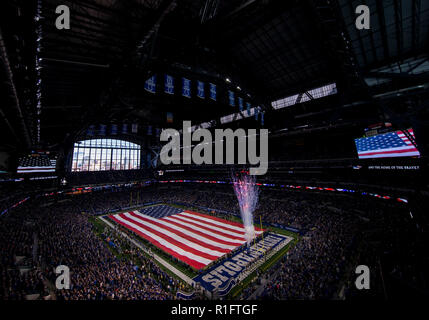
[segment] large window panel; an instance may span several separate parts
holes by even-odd
[[[130,169],[134,169],[134,150],[130,150]]]
[[[78,159],[79,148],[76,148],[75,146],[73,154],[72,166],[72,170],[75,171],[76,171]]]
[[[111,170],[117,170],[117,153],[118,149],[113,149],[112,152],[113,150],[112,157],[112,163]]]
[[[105,171],[106,169],[106,154],[108,149],[102,149],[101,152],[101,160],[100,169],[101,171]]]
[[[127,158],[126,155],[126,151],[128,150],[122,149],[121,150],[121,170],[125,170],[126,169],[125,165],[126,165],[125,163]]]
[[[132,165],[131,169],[138,169],[138,154],[137,156],[138,150],[131,150],[132,154]]]
[[[139,160],[140,150],[134,150],[135,154],[135,169],[139,169],[141,167],[139,166],[140,164]]]
[[[125,169],[129,169],[128,170],[130,169],[130,165],[131,157],[130,156],[131,150],[127,149],[125,149],[126,156],[125,163]]]
[[[100,171],[101,157],[101,150],[103,149],[97,148],[96,147],[95,152],[94,167],[94,171]]]
[[[83,167],[82,171],[89,171],[90,169],[90,148],[84,148],[83,161]]]
[[[111,159],[112,149],[106,149],[106,153],[105,166],[105,170],[111,170]]]
[[[83,163],[83,148],[78,148],[78,151],[76,165],[75,171],[82,171]]]
[[[89,171],[94,171],[95,169],[95,160],[94,162],[95,156],[96,148],[92,148],[90,149],[89,164]]]
[[[117,170],[121,170],[140,169],[140,158],[141,146],[137,144],[127,141],[115,139],[92,139],[76,142],[74,145],[71,170],[74,171],[94,171]]]

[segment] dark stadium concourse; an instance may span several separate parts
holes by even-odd
[[[183,303],[250,300],[261,305],[273,300],[328,300],[365,301],[427,300],[429,293],[428,218],[429,94],[429,0],[113,0],[1,0],[0,13],[0,300],[169,300],[179,300]],[[164,308],[169,313],[192,311]]]

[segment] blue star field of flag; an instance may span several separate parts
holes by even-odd
[[[141,214],[147,215],[154,218],[159,219],[169,216],[177,214],[183,212],[183,210],[181,209],[165,205],[156,205],[158,206],[153,206],[145,208],[138,210]]]
[[[384,149],[402,147],[408,146],[395,132],[385,134],[366,138],[356,139],[356,144],[358,153],[361,152]]]

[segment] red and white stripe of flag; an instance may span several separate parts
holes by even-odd
[[[242,224],[233,222],[199,213],[188,211],[158,219],[143,214],[138,211],[133,211],[109,216],[109,218],[140,236],[159,248],[185,263],[196,269],[201,269],[246,242],[244,235],[245,232]],[[256,236],[264,232],[259,228],[255,228]]]

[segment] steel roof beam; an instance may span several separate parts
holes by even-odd
[[[384,9],[382,0],[376,0],[377,13],[378,15],[380,26],[380,31],[383,45],[384,53],[384,59],[388,58],[390,56],[389,53],[389,48],[387,35],[385,19]]]
[[[396,37],[397,49],[398,51],[397,56],[400,57],[402,56],[403,48],[403,38],[402,17],[402,0],[398,1],[399,0],[393,0],[395,12],[395,21]]]
[[[419,42],[420,34],[420,21],[421,5],[421,1],[419,0],[412,0],[412,47],[415,51],[417,47]]]
[[[21,128],[22,132],[24,136],[24,140],[27,147],[31,147],[31,140],[29,131],[23,115],[17,91],[15,86],[13,73],[12,72],[10,63],[6,49],[5,43],[4,42],[2,33],[0,28],[0,55],[6,74],[8,82],[7,81],[10,92],[13,99],[13,106],[17,115]]]

